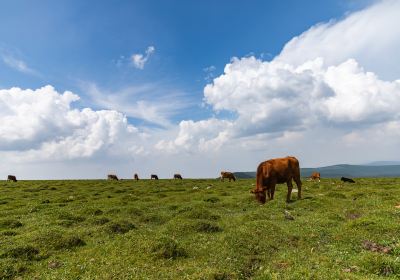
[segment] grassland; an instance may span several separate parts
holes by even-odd
[[[356,184],[340,184],[338,180],[326,179],[318,183],[304,181],[304,195],[302,200],[285,203],[286,186],[279,185],[274,200],[261,206],[255,201],[249,192],[255,180],[240,180],[231,183],[214,180],[162,180],[156,181],[142,180],[138,182],[127,180],[116,182],[101,180],[75,181],[42,181],[0,182],[0,279],[358,279],[400,279],[400,209],[394,207],[400,203],[400,179],[376,179],[359,179]]]

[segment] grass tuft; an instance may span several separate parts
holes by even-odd
[[[0,221],[0,228],[12,229],[22,227],[23,225],[20,221],[16,220],[8,219],[9,220],[4,220]]]
[[[197,232],[212,233],[221,232],[222,230],[222,228],[215,224],[208,222],[198,222],[195,226],[195,228]]]
[[[179,245],[177,241],[171,238],[167,237],[162,237],[154,244],[152,248],[152,252],[156,257],[166,259],[172,259],[183,258],[187,257],[187,252]]]
[[[21,246],[9,249],[5,253],[0,256],[3,258],[8,257],[13,258],[17,258],[25,260],[34,260],[37,256],[39,254],[39,250],[32,246],[28,245],[26,246]]]
[[[120,221],[122,222],[118,222],[110,224],[107,228],[108,232],[114,234],[124,234],[130,231],[131,230],[136,228],[137,227],[133,224],[129,222],[125,221]]]

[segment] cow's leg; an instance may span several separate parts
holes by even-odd
[[[298,199],[302,199],[301,198],[302,184],[300,178],[301,177],[295,177],[294,179],[298,189]]]
[[[270,191],[270,200],[273,200],[274,198],[275,189],[276,185],[274,183],[272,186],[271,184]]]
[[[293,188],[292,181],[290,178],[287,182],[288,191],[287,193],[287,197],[286,201],[289,202],[291,201],[291,193]]]
[[[267,195],[269,200],[271,200],[271,188],[269,185],[266,189]]]

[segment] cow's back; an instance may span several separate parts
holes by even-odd
[[[294,157],[286,157],[284,158],[277,158],[268,160],[262,163],[266,167],[263,167],[267,169],[268,177],[276,180],[276,183],[284,183],[293,178],[294,177],[300,177],[300,171],[299,164],[298,160]]]

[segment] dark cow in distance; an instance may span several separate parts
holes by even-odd
[[[311,176],[310,175],[310,180],[314,181],[318,180],[319,183],[320,181],[320,179],[321,177],[319,172],[313,172]]]
[[[134,176],[134,180],[138,181],[139,179],[139,177],[137,173],[135,173]]]
[[[159,179],[157,175],[153,174],[151,174],[151,179],[159,180],[157,179]]]
[[[345,182],[354,183],[356,182],[353,180],[354,179],[343,177],[341,177],[341,181]]]
[[[107,177],[108,180],[114,180],[118,181],[119,180],[117,176],[114,174],[108,174]]]
[[[256,187],[251,192],[255,194],[257,200],[261,203],[266,203],[266,191],[268,196],[271,201],[274,197],[275,188],[276,184],[286,183],[288,188],[286,200],[288,202],[290,202],[292,189],[293,187],[292,183],[292,179],[294,180],[297,186],[298,190],[298,199],[302,198],[301,197],[301,188],[302,184],[300,178],[300,169],[298,160],[294,157],[287,157],[283,158],[277,158],[268,160],[263,162],[258,165],[256,176]]]
[[[236,181],[236,179],[233,173],[232,172],[222,171],[221,174],[221,181],[224,181],[224,177],[225,178],[229,179],[229,183],[231,180]]]
[[[7,177],[7,181],[10,181],[17,182],[16,176],[12,175],[8,175]]]
[[[181,175],[179,174],[174,174],[174,179],[181,179],[182,180],[183,179]]]

